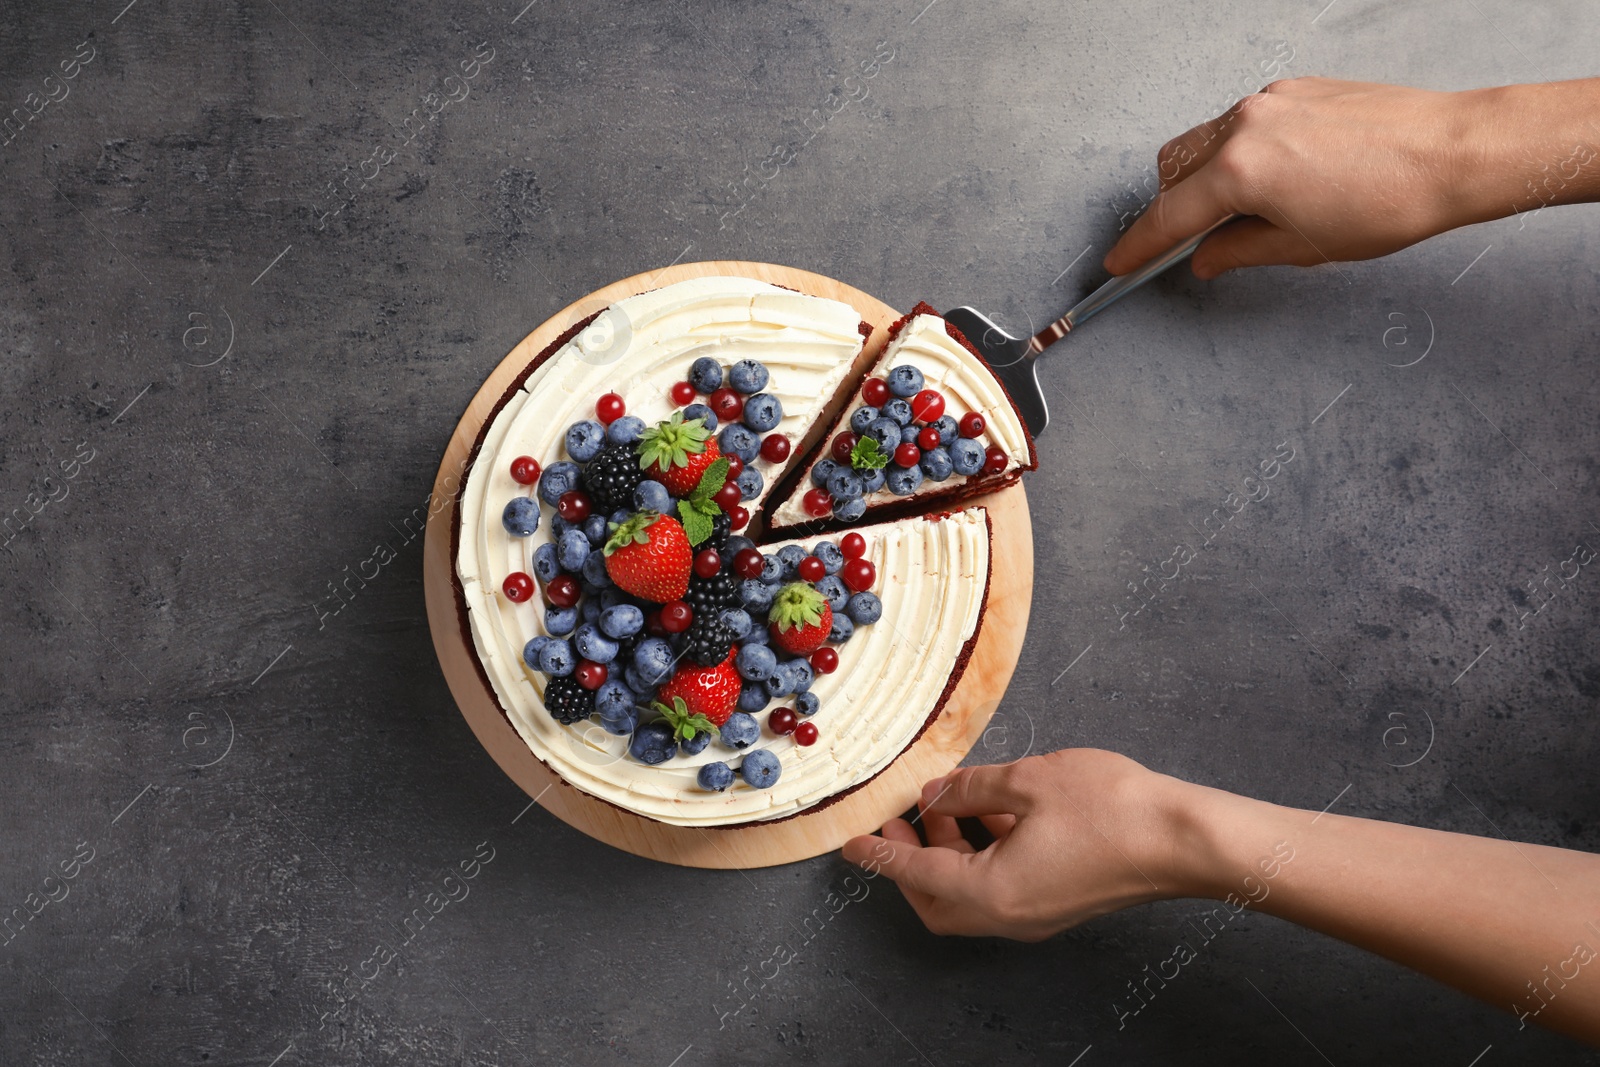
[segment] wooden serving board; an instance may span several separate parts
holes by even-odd
[[[895,762],[864,786],[825,807],[772,823],[713,829],[668,825],[630,813],[572,788],[535,757],[480,682],[457,616],[450,552],[456,478],[485,419],[516,375],[557,336],[579,321],[621,299],[690,278],[717,275],[745,276],[848,303],[876,327],[860,365],[877,356],[888,327],[901,315],[886,304],[842,282],[801,270],[759,262],[712,261],[676,265],[623,279],[579,299],[531,332],[501,361],[472,400],[446,448],[434,485],[435,501],[449,497],[452,504],[433,509],[425,534],[424,580],[429,623],[440,665],[463,716],[495,761],[531,797],[564,822],[597,839],[635,854],[680,865],[726,869],[768,866],[806,859],[837,849],[851,836],[874,831],[915,804],[923,782],[952,770],[979,739],[1014,673],[1028,623],[1033,577],[1033,547],[1028,503],[1022,484],[977,499],[988,508],[993,529],[991,589],[974,652],[959,683],[937,719]]]

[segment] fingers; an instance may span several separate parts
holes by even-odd
[[[1219,229],[1202,243],[1191,258],[1191,269],[1197,278],[1209,280],[1227,271],[1242,267],[1266,265],[1289,265],[1310,266],[1328,261],[1306,239],[1295,231],[1282,229],[1267,219],[1253,217],[1237,220]]]
[[[1010,814],[992,814],[990,815],[980,815],[979,819],[992,835],[998,839],[1007,836],[1017,823],[1017,816]]]
[[[944,778],[931,780],[923,786],[922,802],[924,811],[955,817],[1000,814],[1020,814],[1032,809],[1032,796],[1019,786],[1016,764],[959,768]]]
[[[1163,145],[1157,154],[1159,189],[1164,191],[1178,184],[1194,173],[1214,156],[1231,132],[1233,111],[1194,127]]]
[[[1184,181],[1158,194],[1149,206],[1105,257],[1104,266],[1112,274],[1125,274],[1182,241],[1203,231],[1229,214],[1250,212],[1242,211],[1238,192],[1225,184],[1219,167],[1214,160]]]
[[[921,820],[924,826],[929,846],[947,848],[963,853],[972,853],[977,850],[965,837],[955,818],[923,808]]]
[[[869,869],[875,869],[897,883],[920,913],[932,898],[967,899],[971,875],[968,867],[971,857],[943,847],[922,847],[916,840],[915,832],[902,820],[893,820],[884,827],[884,837],[864,836],[847,841],[844,852],[846,858]],[[899,839],[902,835],[911,837],[910,841]]]

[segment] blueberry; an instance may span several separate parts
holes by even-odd
[[[783,415],[782,405],[776,396],[769,393],[758,393],[746,399],[743,410],[743,423],[756,433],[765,433],[775,429]]]
[[[975,440],[967,438],[957,438],[950,443],[948,450],[953,471],[957,475],[968,476],[976,474],[982,469],[986,458],[985,448]]]
[[[828,639],[832,643],[843,643],[849,640],[854,631],[854,623],[847,615],[835,608]]]
[[[933,481],[942,481],[948,479],[953,471],[953,467],[949,452],[943,445],[922,453],[919,464],[924,474]]]
[[[856,499],[864,495],[864,481],[858,473],[849,468],[842,468],[830,475],[826,488],[836,503]]]
[[[623,719],[635,711],[636,696],[623,682],[612,679],[605,682],[595,692],[595,707],[602,719]]]
[[[611,638],[618,639],[626,638],[638,633],[644,626],[644,615],[641,609],[631,604],[620,604],[605,608],[600,616],[599,625],[602,632]]]
[[[626,736],[634,733],[638,725],[638,713],[635,709],[625,714],[613,717],[602,716],[599,722],[605,731],[614,735]]]
[[[718,424],[717,417],[708,406],[702,403],[693,403],[683,409],[683,421],[688,422],[696,419],[700,419],[705,429],[709,431],[715,431]]]
[[[540,510],[538,502],[529,497],[517,496],[508,501],[503,511],[502,522],[507,532],[516,537],[524,537],[532,535],[537,530],[540,519]]]
[[[603,550],[595,548],[590,550],[582,567],[582,576],[586,586],[591,586],[597,591],[609,587],[613,584],[605,565],[605,559]]]
[[[742,604],[753,614],[764,617],[770,610],[776,589],[775,585],[765,583],[758,579],[746,579],[740,582],[739,590]]]
[[[625,522],[631,517],[631,513],[628,509],[624,508],[613,512],[608,518],[608,535],[609,533],[609,524],[614,523],[619,525]]]
[[[626,665],[624,669],[623,676],[628,688],[637,694],[641,703],[648,702],[654,695],[658,683],[647,681],[633,665]]]
[[[900,398],[909,398],[914,396],[925,388],[924,374],[914,365],[902,364],[891,369],[886,376],[886,381],[891,393]]]
[[[844,562],[843,555],[837,544],[831,541],[823,540],[812,546],[811,554],[820,560],[824,565],[826,574],[835,575],[842,569]]]
[[[863,477],[864,492],[869,495],[875,493],[885,487],[887,473],[885,468],[870,468],[859,472]]]
[[[793,692],[794,678],[786,668],[786,664],[780,664],[778,670],[764,682],[770,700],[779,700]]]
[[[866,503],[865,498],[857,498],[835,505],[832,516],[837,520],[843,522],[853,522],[860,519],[866,511]]]
[[[777,757],[765,749],[760,749],[751,752],[744,757],[739,768],[740,774],[746,783],[754,787],[763,789],[772,787],[779,780],[781,773],[781,765]]]
[[[641,418],[631,415],[625,415],[611,422],[606,431],[606,439],[609,444],[630,444],[638,441],[647,425]]]
[[[827,575],[816,583],[815,587],[818,592],[823,595],[836,615],[843,611],[850,595],[848,590],[841,579],[835,575]]]
[[[795,711],[802,716],[812,716],[819,710],[820,700],[815,694],[807,692],[798,695],[794,703]]]
[[[959,426],[956,420],[950,415],[944,415],[930,425],[939,433],[941,444],[947,445],[959,437]]]
[[[601,604],[603,611],[621,605],[628,605],[633,603],[628,594],[613,586],[603,590],[601,596]]]
[[[563,519],[558,515],[553,515],[551,521],[551,525],[550,529],[553,540],[559,540],[559,537],[568,530],[572,528],[572,524]]]
[[[579,612],[582,623],[591,624],[597,622],[602,607],[594,596],[587,596],[578,606]]]
[[[792,684],[791,693],[804,693],[810,688],[815,679],[814,670],[808,660],[802,658],[789,661],[785,666],[789,669],[789,677]]]
[[[574,607],[563,607],[548,606],[545,613],[545,628],[550,634],[560,637],[564,637],[572,633],[578,624],[578,609]]]
[[[859,436],[865,433],[871,423],[881,416],[879,408],[871,406],[863,406],[855,409],[850,418],[850,429]]]
[[[578,574],[582,569],[591,549],[588,539],[580,529],[569,529],[557,540],[558,559],[562,568],[572,574]]]
[[[606,517],[599,515],[592,515],[582,523],[582,530],[591,545],[598,547],[603,545],[608,535],[608,529]]]
[[[727,375],[728,385],[739,393],[747,395],[758,393],[767,386],[769,373],[766,367],[758,361],[746,358],[735,363],[729,369]]]
[[[911,407],[907,400],[895,398],[883,405],[881,409],[881,417],[892,419],[902,427],[909,427],[913,421]]]
[[[676,754],[677,746],[673,738],[673,729],[662,722],[652,722],[641,727],[634,732],[629,744],[629,751],[632,756],[649,765],[656,765],[664,762]]]
[[[759,454],[760,442],[759,436],[747,427],[738,423],[731,423],[721,431],[718,440],[722,453],[737,456],[747,465],[754,462]]]
[[[892,452],[901,442],[901,425],[891,418],[881,416],[870,424],[864,435],[874,438],[883,452]]]
[[[536,577],[542,582],[548,583],[560,574],[559,554],[555,544],[547,543],[540,545],[533,553],[533,569]]]
[[[711,735],[708,731],[697,730],[694,736],[678,741],[680,754],[687,756],[697,755],[709,745],[712,739]]]
[[[917,443],[921,432],[921,428],[915,425],[902,426],[901,433],[901,443]]]
[[[752,715],[737,710],[730,715],[719,731],[721,744],[732,748],[743,749],[758,740],[760,733],[759,725]]]
[[[563,676],[571,673],[576,663],[570,643],[564,639],[552,639],[539,650],[539,670],[554,676]]]
[[[764,479],[760,472],[753,467],[746,466],[741,472],[736,481],[740,491],[741,499],[747,501],[759,496],[764,488]]]
[[[688,372],[687,379],[701,395],[708,395],[723,385],[723,369],[716,359],[708,356],[695,359]],[[685,419],[691,417],[685,414]]]
[[[697,771],[697,784],[703,789],[711,791],[724,791],[731,786],[734,780],[734,774],[727,764],[721,761],[715,761],[704,765]],[[734,364],[736,368],[741,364]]]
[[[882,616],[883,606],[879,596],[866,591],[853,594],[850,598],[846,608],[846,613],[856,625],[869,625],[879,620]]]
[[[783,564],[776,554],[768,554],[763,556],[763,569],[760,577],[760,581],[769,585],[780,581],[783,576]]]
[[[585,659],[598,663],[608,664],[614,660],[619,650],[618,642],[607,637],[594,624],[585,624],[578,629],[573,638],[573,643],[578,655]]]
[[[740,535],[733,535],[726,540],[726,550],[723,554],[724,558],[731,559],[737,555],[742,550],[756,547],[754,542],[748,538]]]
[[[564,460],[552,463],[543,470],[538,483],[538,494],[541,500],[553,507],[558,503],[560,496],[575,489],[578,485],[579,469],[576,463]]]
[[[633,496],[634,504],[638,510],[670,513],[673,509],[673,503],[670,493],[662,483],[651,479],[645,479],[635,488]]]
[[[763,710],[769,702],[769,697],[765,685],[760,682],[746,681],[742,683],[737,706],[742,711],[753,713]]]
[[[781,566],[781,575],[784,580],[789,581],[795,580],[798,576],[798,566],[807,556],[806,550],[802,546],[790,544],[779,549],[776,556]]]
[[[810,472],[810,479],[814,486],[821,488],[825,488],[828,477],[841,468],[840,464],[830,458],[825,458],[818,461],[812,468]]]
[[[575,461],[586,463],[594,459],[605,445],[605,427],[599,422],[592,420],[586,420],[575,423],[569,427],[565,436],[565,442],[568,455]]]
[[[739,608],[726,608],[719,614],[719,621],[732,635],[735,640],[740,640],[753,629],[754,623],[749,613]]]
[[[895,466],[887,468],[886,483],[889,490],[897,496],[908,496],[915,492],[921,485],[924,477],[920,466],[905,468]]]
[[[634,664],[642,678],[654,686],[664,681],[672,674],[675,658],[671,645],[661,638],[651,637],[640,642],[634,653]]]
[[[735,665],[741,677],[749,681],[764,681],[771,677],[778,666],[776,655],[770,648],[757,644],[747,644],[741,646],[736,658]]]
[[[524,647],[522,655],[527,666],[535,670],[540,669],[539,662],[539,654],[545,645],[555,639],[544,635],[539,635],[531,639]]]

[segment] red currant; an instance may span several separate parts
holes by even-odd
[[[738,505],[742,498],[742,494],[737,482],[727,481],[713,496],[713,500],[725,512],[729,512],[734,507]]]
[[[907,441],[897,446],[893,454],[894,462],[901,467],[908,468],[916,466],[920,460],[921,452],[917,444]]]
[[[876,407],[880,407],[890,399],[890,392],[886,382],[879,378],[867,378],[861,388],[861,395],[866,404]]]
[[[591,503],[586,493],[578,490],[574,490],[563,494],[558,498],[557,511],[561,518],[570,523],[577,524],[588,518],[591,512]]]
[[[580,596],[580,588],[576,580],[569,575],[562,574],[554,578],[546,584],[545,591],[547,597],[552,604],[558,607],[571,607],[578,603]]]
[[[535,483],[538,479],[541,471],[540,464],[530,456],[522,456],[513,460],[510,467],[510,473],[514,480],[520,484],[527,485]]]
[[[798,718],[794,710],[788,707],[780,707],[769,713],[768,724],[775,734],[786,735],[794,732],[798,722]]]
[[[814,744],[818,740],[819,732],[814,722],[808,721],[798,723],[794,730],[793,735],[795,741],[798,745],[808,747]]]
[[[736,573],[743,578],[750,579],[759,578],[763,571],[764,565],[764,559],[761,553],[753,548],[746,548],[740,550],[734,557],[733,565]]]
[[[937,421],[943,414],[945,409],[945,400],[939,392],[931,389],[925,389],[915,395],[911,402],[911,407],[913,418],[918,421],[929,422]]]
[[[841,553],[847,560],[860,558],[866,554],[866,543],[864,538],[860,533],[851,532],[844,535],[840,542]]]
[[[825,566],[821,560],[814,556],[809,556],[800,561],[797,568],[799,576],[802,580],[809,582],[816,582],[821,580],[826,574]]]
[[[681,381],[674,384],[670,390],[670,396],[675,405],[683,406],[693,402],[696,395],[696,391],[693,385],[686,381]]]
[[[805,494],[802,501],[803,508],[809,515],[819,518],[828,514],[832,509],[832,501],[831,496],[826,489],[814,488]]]
[[[626,406],[622,397],[615,393],[606,393],[600,397],[596,404],[596,414],[600,421],[608,425],[624,415],[626,411]]]
[[[735,455],[726,455],[722,457],[727,459],[729,464],[727,478],[730,481],[736,481],[745,468],[744,461]]]
[[[761,457],[771,463],[778,464],[788,459],[791,449],[790,442],[785,435],[773,433],[764,438],[760,447],[760,453]]]
[[[745,508],[741,506],[734,506],[728,513],[730,520],[730,528],[734,531],[741,530],[748,524],[750,517],[749,511]]]
[[[841,572],[842,579],[847,588],[854,592],[863,592],[871,589],[876,579],[876,569],[872,563],[864,559],[854,559],[846,562]]]
[[[851,457],[851,453],[859,438],[854,432],[846,431],[837,435],[833,440],[831,447],[831,456],[837,463],[849,465]]]
[[[660,613],[661,625],[670,633],[680,633],[688,629],[693,620],[693,611],[687,603],[680,600],[669,603],[663,606]]]
[[[595,690],[605,683],[608,677],[608,670],[607,665],[585,660],[580,662],[574,671],[575,680],[586,690]]]
[[[502,586],[505,597],[513,602],[520,603],[531,599],[535,591],[535,583],[529,575],[523,572],[514,572],[507,575]]]
[[[963,415],[959,422],[959,432],[963,437],[974,438],[981,436],[986,428],[986,420],[981,413],[974,411]]]
[[[923,451],[930,451],[939,446],[941,440],[939,431],[935,427],[930,426],[922,429],[918,435],[917,442]]]
[[[991,445],[986,451],[984,470],[991,473],[998,473],[1004,470],[1010,461],[1006,451],[998,445]]]
[[[838,668],[839,658],[837,651],[833,648],[825,646],[819,648],[813,652],[810,658],[810,662],[815,671],[821,674],[831,674]]]
[[[739,393],[729,387],[721,387],[709,395],[709,406],[721,422],[731,422],[741,418],[743,406],[743,399]]]
[[[704,579],[714,578],[720,571],[722,562],[719,553],[713,548],[707,548],[702,550],[695,556],[693,564],[694,573]]]

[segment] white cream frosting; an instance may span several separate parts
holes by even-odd
[[[913,519],[861,531],[868,541],[885,616],[839,647],[839,670],[817,678],[819,742],[808,748],[764,729],[758,745],[777,753],[784,769],[776,786],[760,791],[738,780],[723,794],[700,789],[694,781],[700,765],[718,758],[736,767],[741,754],[715,742],[700,754],[649,767],[626,755],[627,738],[608,734],[594,721],[564,727],[550,716],[541,702],[546,676],[525,666],[520,653],[527,640],[545,632],[542,601],[513,604],[499,588],[507,572],[531,570],[531,553],[551,538],[548,506],[536,535],[511,537],[499,521],[506,500],[531,491],[509,477],[510,458],[530,454],[544,466],[564,458],[565,427],[592,414],[594,401],[608,389],[622,394],[629,412],[654,423],[675,409],[667,393],[700,355],[713,354],[725,367],[742,358],[759,359],[772,373],[767,390],[782,399],[786,415],[778,428],[798,442],[832,398],[860,347],[859,315],[847,305],[740,278],[703,278],[620,301],[537,369],[494,418],[462,491],[460,548],[456,566],[464,590],[471,639],[502,708],[535,755],[577,788],[645,816],[674,824],[707,826],[776,818],[804,809],[882,770],[908,745],[936,703],[962,647],[975,630],[987,590],[988,524],[980,507],[937,521]]]
[[[976,439],[984,449],[999,444],[1009,459],[1003,474],[1027,465],[1031,454],[1025,429],[998,380],[984,363],[948,334],[944,318],[923,313],[912,318],[889,345],[870,374],[882,379],[892,368],[911,363],[925,375],[925,387],[939,391],[946,400],[946,414],[958,420],[968,411],[980,412],[986,420],[985,432]],[[817,521],[803,509],[803,495],[813,488],[810,466],[791,495],[770,513],[770,527],[780,529]],[[914,493],[901,498],[885,487],[866,496],[869,516],[873,506],[898,501],[913,500],[965,483],[967,476],[955,475],[941,482],[925,479]],[[845,410],[838,429],[847,429],[849,417],[863,403],[857,395]],[[818,455],[818,461],[827,456],[826,450]]]

